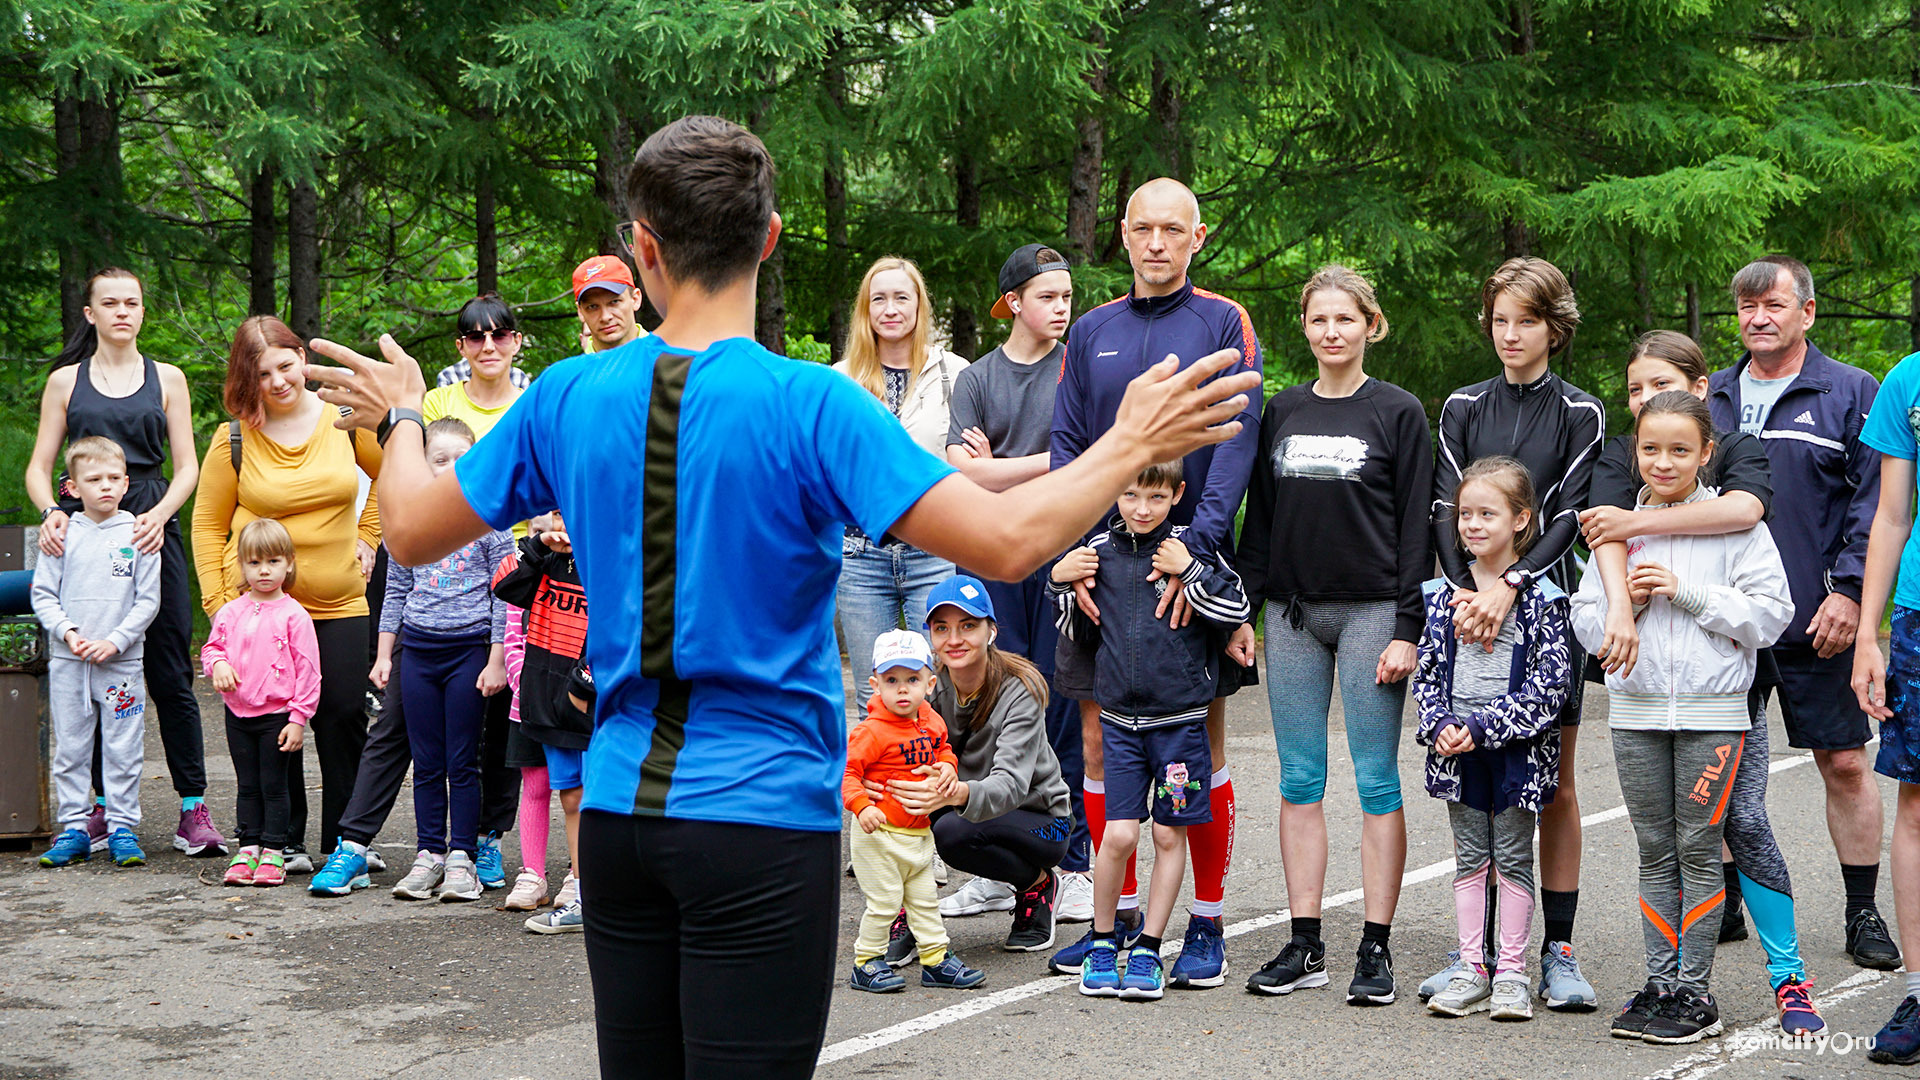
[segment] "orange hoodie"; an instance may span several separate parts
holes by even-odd
[[[869,716],[851,731],[842,791],[845,807],[856,815],[869,806],[880,806],[892,826],[908,829],[926,829],[930,818],[910,814],[891,795],[876,803],[867,794],[862,780],[870,780],[883,784],[894,779],[913,780],[925,778],[912,771],[919,766],[944,761],[957,767],[957,758],[951,746],[944,720],[924,701],[914,718],[901,718],[889,712],[876,694],[869,702]]]

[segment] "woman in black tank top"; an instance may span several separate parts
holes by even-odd
[[[84,437],[104,436],[124,449],[130,482],[122,507],[136,516],[135,542],[140,551],[162,555],[161,609],[146,633],[143,665],[149,699],[157,716],[169,771],[183,808],[172,846],[193,855],[226,855],[226,842],[212,824],[203,800],[206,784],[200,715],[192,690],[194,662],[190,654],[193,600],[177,514],[196,486],[200,467],[192,432],[188,385],[180,368],[142,356],[136,343],[144,316],[141,282],[128,271],[111,268],[96,272],[88,282],[87,322],[50,366],[33,453],[24,479],[27,492],[41,512],[40,548],[49,556],[62,553],[68,517],[80,503],[53,485],[64,443]],[[170,456],[175,466],[170,481],[162,470]]]

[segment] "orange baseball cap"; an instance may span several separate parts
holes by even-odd
[[[595,256],[581,263],[574,271],[572,277],[572,289],[577,301],[584,292],[592,288],[602,288],[617,295],[634,288],[635,282],[630,270],[625,262],[614,256]]]

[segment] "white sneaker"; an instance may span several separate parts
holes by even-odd
[[[429,852],[422,850],[418,854],[410,870],[392,889],[392,896],[403,899],[422,900],[433,898],[435,888],[444,880],[445,870],[444,863]]]
[[[443,883],[437,894],[441,902],[463,902],[480,899],[482,888],[472,856],[466,852],[457,850],[449,853],[445,862]]]
[[[553,907],[558,908],[565,908],[575,903],[579,898],[579,882],[577,876],[570,870],[566,876],[560,888],[553,898]]]
[[[547,882],[544,877],[528,869],[523,869],[516,877],[514,885],[505,900],[503,906],[506,910],[525,911],[534,911],[548,902]]]
[[[945,887],[949,882],[949,869],[936,851],[933,859],[932,868],[936,886]]]
[[[939,905],[940,914],[945,917],[959,917],[976,915],[988,912],[1012,910],[1015,905],[1015,892],[1011,885],[975,876],[953,894],[940,900]]]
[[[1490,1008],[1491,1018],[1495,1020],[1524,1021],[1532,1019],[1530,988],[1524,972],[1518,973],[1508,972],[1496,976],[1491,985]]]
[[[1060,877],[1060,889],[1055,914],[1055,922],[1091,922],[1093,917],[1093,888],[1090,874],[1085,872],[1061,872]]]
[[[368,873],[375,873],[386,872],[388,865],[378,851],[368,846],[363,855]]]

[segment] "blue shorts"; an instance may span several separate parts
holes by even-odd
[[[1894,714],[1880,725],[1880,745],[1874,766],[1877,773],[1903,783],[1920,784],[1920,611],[1895,605],[1893,609],[1887,679],[1888,705]]]
[[[1196,721],[1137,731],[1102,722],[1102,740],[1105,762],[1106,820],[1151,820],[1168,826],[1186,826],[1211,822],[1210,795],[1212,771],[1210,749],[1204,721]]]
[[[583,787],[583,768],[585,751],[543,746],[548,772],[549,787],[554,793]]]

